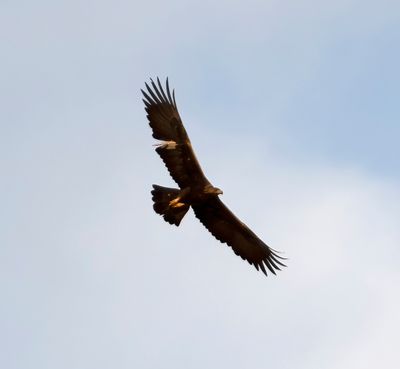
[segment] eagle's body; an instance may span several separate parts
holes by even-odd
[[[265,266],[274,274],[283,264],[280,257],[260,239],[225,206],[218,196],[222,194],[221,190],[213,186],[205,176],[195,155],[190,141],[182,122],[177,109],[174,93],[171,95],[167,79],[166,94],[157,78],[157,85],[151,80],[152,89],[146,84],[147,92],[142,91],[148,119],[153,132],[153,137],[163,142],[157,145],[156,150],[164,162],[170,174],[178,185],[179,189],[169,188],[153,185],[153,192],[154,210],[165,218],[168,223],[178,225],[191,206],[198,220],[219,240],[231,246],[236,254],[267,274]]]

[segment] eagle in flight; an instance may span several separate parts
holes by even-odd
[[[180,189],[162,187],[157,185],[153,185],[152,196],[154,211],[159,214],[169,223],[178,226],[191,206],[196,216],[215,238],[231,247],[236,254],[267,275],[267,269],[272,273],[285,266],[280,260],[284,259],[267,245],[229,210],[219,197],[223,193],[220,189],[213,186],[205,176],[195,155],[190,140],[181,120],[176,104],[174,90],[171,94],[167,77],[165,91],[157,77],[157,84],[151,79],[151,87],[145,82],[146,91],[142,90],[146,112],[154,138],[161,141],[156,147],[156,151],[164,162],[171,176],[178,185]]]

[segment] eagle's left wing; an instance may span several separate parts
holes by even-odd
[[[151,87],[146,83],[147,92],[142,90],[147,117],[155,139],[164,141],[157,146],[156,150],[164,162],[171,176],[179,186],[182,189],[186,187],[190,187],[193,182],[206,184],[209,183],[205,176],[195,155],[189,138],[184,127],[178,111],[175,99],[174,90],[171,94],[167,78],[166,93],[157,77],[157,86],[151,79]]]
[[[191,205],[194,211],[196,216],[200,221],[218,240],[231,246],[235,254],[246,260],[258,270],[260,269],[267,275],[266,266],[274,275],[276,270],[280,270],[280,266],[285,266],[279,259],[284,259],[276,254],[276,252],[267,245],[259,238],[243,223],[230,211],[218,197],[213,197],[200,204]]]

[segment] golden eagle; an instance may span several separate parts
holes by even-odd
[[[157,145],[156,151],[164,162],[171,176],[178,185],[180,189],[162,187],[157,185],[153,185],[152,196],[154,211],[163,216],[168,223],[178,226],[186,213],[191,207],[199,220],[218,240],[231,246],[234,252],[254,266],[257,270],[261,269],[267,276],[266,268],[275,275],[275,270],[280,270],[279,266],[285,266],[279,259],[283,259],[260,239],[225,206],[218,196],[222,194],[221,190],[213,186],[205,176],[195,155],[190,141],[182,122],[176,104],[174,90],[171,94],[167,77],[165,92],[158,78],[156,83],[151,80],[151,87],[145,82],[147,92],[141,90],[144,96],[143,100],[149,124],[152,129],[154,138],[163,141]]]

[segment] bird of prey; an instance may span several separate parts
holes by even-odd
[[[165,164],[171,176],[178,185],[179,189],[163,187],[158,185],[153,185],[152,196],[154,211],[162,216],[166,222],[178,226],[191,206],[195,215],[216,239],[229,245],[236,254],[267,275],[267,270],[274,274],[284,265],[281,260],[284,259],[266,244],[230,211],[219,197],[223,192],[211,184],[204,174],[196,157],[188,135],[184,127],[177,108],[174,89],[171,94],[167,77],[165,91],[157,77],[157,84],[151,79],[151,86],[145,82],[146,91],[142,90],[147,117],[153,133],[153,137],[161,142],[155,145],[157,152]]]

